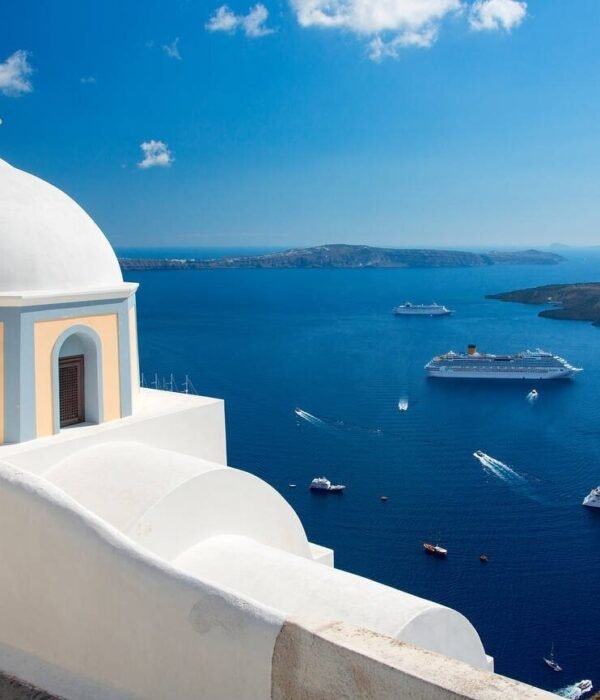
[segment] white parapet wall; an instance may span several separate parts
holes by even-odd
[[[277,613],[181,573],[141,549],[44,480],[0,464],[0,670],[70,700],[85,698],[93,700],[197,700],[201,698],[222,700],[270,698],[272,651],[283,620]]]
[[[128,441],[165,450],[171,450],[183,454],[223,465],[227,464],[224,404],[221,399],[146,389],[141,389],[138,404],[134,415],[99,425],[85,424],[63,429],[60,434],[27,442],[0,446],[0,461],[6,461],[37,474],[43,474],[64,459],[84,449],[109,442]]]

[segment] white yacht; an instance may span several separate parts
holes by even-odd
[[[319,477],[313,479],[310,486],[310,490],[320,491],[337,492],[341,492],[345,490],[345,485],[333,484],[325,477]]]
[[[600,508],[600,486],[592,489],[590,493],[584,498],[582,505],[596,508]]]
[[[441,378],[482,379],[501,379],[540,380],[568,378],[582,370],[571,365],[564,359],[551,353],[538,349],[534,351],[528,350],[510,355],[497,355],[478,352],[475,345],[469,345],[466,353],[457,353],[452,351],[435,357],[426,364],[425,369],[428,376]]]
[[[444,306],[434,303],[429,305],[421,304],[413,304],[410,302],[406,302],[406,303],[398,306],[393,309],[393,314],[398,315],[427,316],[443,316],[452,314],[453,312]]]

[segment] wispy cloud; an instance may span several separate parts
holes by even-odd
[[[520,25],[527,15],[527,3],[520,0],[477,0],[472,6],[469,15],[469,21],[471,28],[477,31],[488,30],[497,30],[502,29],[508,32]]]
[[[176,37],[171,44],[162,45],[162,49],[167,56],[174,59],[178,60],[182,60],[181,54],[180,54],[178,46],[179,41],[179,37]]]
[[[93,76],[84,76],[80,78],[80,83],[86,85],[90,84],[94,84],[97,82],[95,77]]]
[[[29,62],[29,53],[24,50],[18,50],[11,55],[2,63],[0,63],[0,92],[7,96],[16,97],[26,93],[32,92],[33,87],[29,77],[33,72],[33,69]]]
[[[232,34],[239,30],[249,37],[254,38],[262,37],[273,33],[275,30],[266,26],[269,15],[269,10],[261,3],[251,7],[246,15],[236,15],[227,5],[223,5],[216,10],[205,26],[208,31],[215,32],[224,32]]]
[[[139,169],[148,169],[154,167],[169,167],[174,162],[174,158],[166,143],[155,140],[152,140],[141,143],[140,146],[144,157],[138,164]]]
[[[368,55],[374,62],[379,62],[386,58],[398,58],[400,50],[407,47],[428,48],[434,44],[438,36],[438,28],[435,26],[429,26],[420,30],[406,31],[400,33],[394,36],[389,40],[385,41],[380,35],[376,35],[371,41],[368,46]]]

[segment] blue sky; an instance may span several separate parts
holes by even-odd
[[[57,184],[83,204],[116,246],[272,246],[348,242],[404,246],[539,245],[560,241],[575,244],[600,244],[600,3],[596,0],[372,0],[282,0],[212,2],[204,0],[92,2],[23,0],[4,4],[0,35],[0,156]]]

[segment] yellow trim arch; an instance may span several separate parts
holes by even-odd
[[[103,315],[79,317],[64,319],[37,321],[34,325],[36,421],[37,438],[54,434],[53,366],[52,359],[54,346],[61,335],[70,328],[76,326],[86,326],[93,330],[100,338],[102,349],[101,357],[102,369],[102,392],[104,412],[104,422],[121,418],[118,318],[116,313]]]

